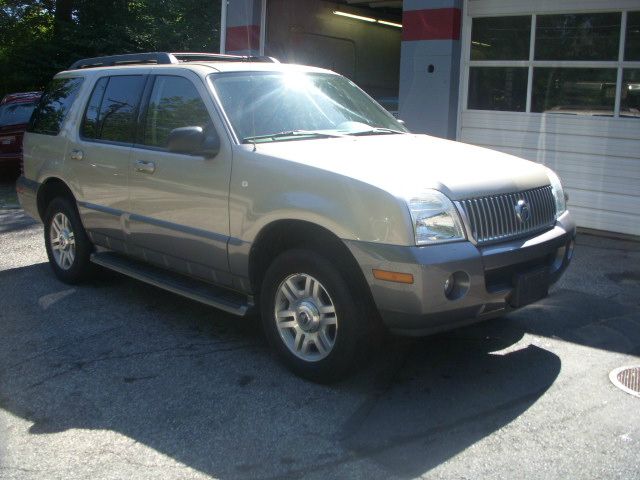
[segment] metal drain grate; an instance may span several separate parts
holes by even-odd
[[[635,366],[633,367],[622,367],[615,369],[610,373],[609,377],[612,383],[619,388],[624,391],[639,398],[640,398],[640,366]]]

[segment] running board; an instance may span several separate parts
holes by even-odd
[[[252,297],[214,286],[205,282],[172,272],[132,259],[123,256],[113,252],[101,252],[90,255],[93,263],[171,292],[238,316],[247,316],[252,309],[253,305]]]

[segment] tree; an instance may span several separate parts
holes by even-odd
[[[28,1],[0,0],[0,98],[6,93],[42,89],[55,73],[66,68],[77,59],[94,56],[145,51],[200,51],[217,52],[219,43],[220,0],[34,0]]]

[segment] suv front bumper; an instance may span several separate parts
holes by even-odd
[[[484,246],[476,246],[468,241],[426,246],[399,246],[347,240],[346,244],[360,265],[371,290],[375,302],[386,326],[393,332],[408,335],[424,335],[454,328],[485,319],[497,317],[517,307],[519,293],[514,285],[517,275],[533,271],[544,271],[550,284],[556,283],[571,261],[576,229],[569,213],[565,212],[558,220],[552,229],[533,237]],[[396,283],[374,278],[373,269],[413,274],[413,284]],[[460,282],[448,296],[445,292],[445,284],[450,277]]]

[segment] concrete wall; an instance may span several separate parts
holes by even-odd
[[[403,39],[401,53],[400,84],[400,116],[411,130],[454,139],[456,135],[456,128],[459,84],[461,9],[463,0],[404,0],[403,13]]]

